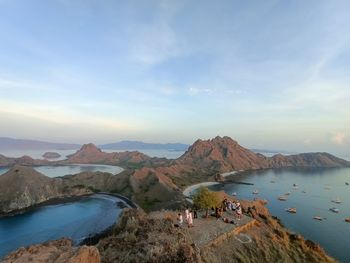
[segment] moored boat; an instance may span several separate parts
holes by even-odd
[[[288,197],[286,196],[280,196],[279,195],[278,200],[283,201],[289,200],[288,199]]]
[[[321,221],[323,220],[323,218],[319,216],[314,216],[313,219]]]
[[[259,194],[259,191],[257,189],[253,191],[253,194]]]
[[[337,204],[341,204],[342,202],[339,198],[338,196],[337,198],[332,200],[332,202]]]
[[[296,208],[289,208],[285,210],[288,212],[291,213],[296,213],[297,212]]]
[[[335,207],[329,209],[329,210],[335,213],[339,213],[340,210],[337,208],[333,208]]]

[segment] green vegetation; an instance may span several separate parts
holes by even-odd
[[[204,187],[201,187],[193,198],[194,205],[198,207],[198,208],[205,209],[206,211],[206,217],[208,217],[208,210],[219,205],[219,200],[217,196],[214,192],[211,192],[208,188]]]

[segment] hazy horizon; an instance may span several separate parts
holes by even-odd
[[[350,1],[227,1],[172,1],[114,1],[76,0],[37,1],[0,0],[0,31],[2,35],[0,58],[0,137],[5,137],[80,144],[90,142],[100,144],[124,140],[135,140],[158,143],[177,142],[191,144],[198,138],[205,139],[228,135],[247,148],[275,149],[296,152],[325,151],[340,156],[350,156],[350,86],[350,52],[349,15]]]

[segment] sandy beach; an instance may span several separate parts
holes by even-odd
[[[192,192],[196,189],[202,186],[208,186],[212,185],[219,184],[218,182],[205,182],[196,184],[190,186],[185,189],[184,188],[183,195],[185,195],[186,197],[190,197],[191,192]]]

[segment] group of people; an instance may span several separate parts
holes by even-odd
[[[184,223],[186,223],[188,227],[189,228],[194,226],[193,223],[193,219],[196,218],[197,218],[197,211],[195,208],[194,211],[190,210],[188,209],[190,208],[186,208],[185,211],[185,221],[182,213],[178,213],[177,218],[177,222],[176,226],[181,227],[183,227]]]
[[[225,217],[224,216],[224,212],[227,211],[233,211],[235,217],[239,220],[242,218],[242,209],[241,204],[237,201],[233,201],[229,200],[225,197],[223,201],[222,202],[221,207],[213,207],[212,210],[215,210],[215,214],[211,214],[217,218],[217,220],[221,219],[226,223],[230,223],[235,224],[235,222]],[[180,211],[177,216],[177,223],[174,225],[178,227],[183,227],[185,223],[189,228],[194,226],[193,224],[193,220],[198,217],[197,216],[197,209],[195,208],[191,210],[187,207],[184,212],[184,216]]]
[[[223,201],[222,202],[222,206],[220,207],[216,207],[215,210],[215,217],[218,219],[222,218],[224,222],[231,223],[234,221],[228,219],[223,216],[225,211],[233,211],[234,213],[234,215],[239,221],[242,217],[242,212],[241,203],[240,205],[239,201],[233,201],[229,200],[225,197]]]

